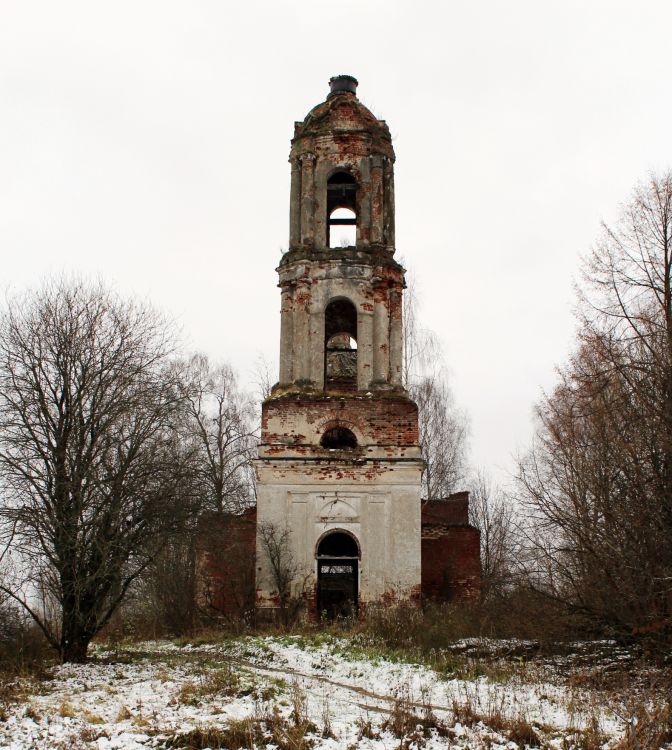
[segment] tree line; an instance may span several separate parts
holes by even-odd
[[[181,356],[171,324],[148,305],[121,298],[102,284],[59,278],[9,300],[0,318],[0,471],[1,591],[6,601],[25,611],[64,661],[83,661],[91,639],[112,621],[124,600],[153,608],[156,616],[173,632],[195,626],[196,540],[205,520],[239,513],[254,503],[254,478],[250,462],[256,448],[259,399],[244,392],[230,366],[213,364],[203,355]],[[413,289],[406,295],[404,383],[419,406],[421,444],[426,463],[422,491],[424,501],[442,499],[458,489],[471,489],[470,521],[480,529],[484,601],[507,610],[548,602],[586,631],[628,634],[669,630],[672,576],[672,175],[665,173],[637,187],[615,226],[606,226],[582,268],[576,348],[569,361],[558,369],[558,385],[537,404],[535,439],[506,492],[467,465],[468,419],[455,403],[437,352],[437,337],[419,327]],[[268,376],[261,376],[263,392],[268,394]]]

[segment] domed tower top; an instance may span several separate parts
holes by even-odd
[[[325,101],[314,107],[302,122],[296,122],[290,155],[292,170],[290,210],[290,247],[284,262],[290,262],[299,258],[329,255],[334,249],[349,250],[360,257],[369,254],[393,256],[394,250],[394,154],[389,129],[384,120],[379,120],[356,97],[358,81],[350,75],[338,75],[330,79],[330,92]]]

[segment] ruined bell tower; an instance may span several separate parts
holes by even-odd
[[[305,598],[310,616],[318,618],[362,614],[368,604],[408,600],[419,595],[421,578],[420,496],[422,461],[418,440],[418,410],[402,385],[402,299],[405,271],[395,259],[394,153],[387,123],[376,118],[356,97],[357,80],[344,74],[330,79],[330,94],[295,125],[291,148],[290,239],[278,269],[281,298],[280,365],[279,381],[262,407],[262,430],[256,469],[258,482],[256,583],[258,613],[271,615],[280,605],[278,571],[270,559],[281,547],[283,572],[291,578],[291,595]]]

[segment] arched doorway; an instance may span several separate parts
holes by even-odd
[[[358,607],[358,574],[359,548],[356,539],[345,531],[334,531],[327,534],[319,541],[317,549],[318,582],[317,591],[317,609],[319,618],[332,620],[341,617],[353,617],[357,615]]]

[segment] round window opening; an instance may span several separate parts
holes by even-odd
[[[351,449],[357,447],[357,439],[353,432],[347,428],[343,427],[335,427],[326,431],[322,437],[320,443],[323,448],[330,449]]]

